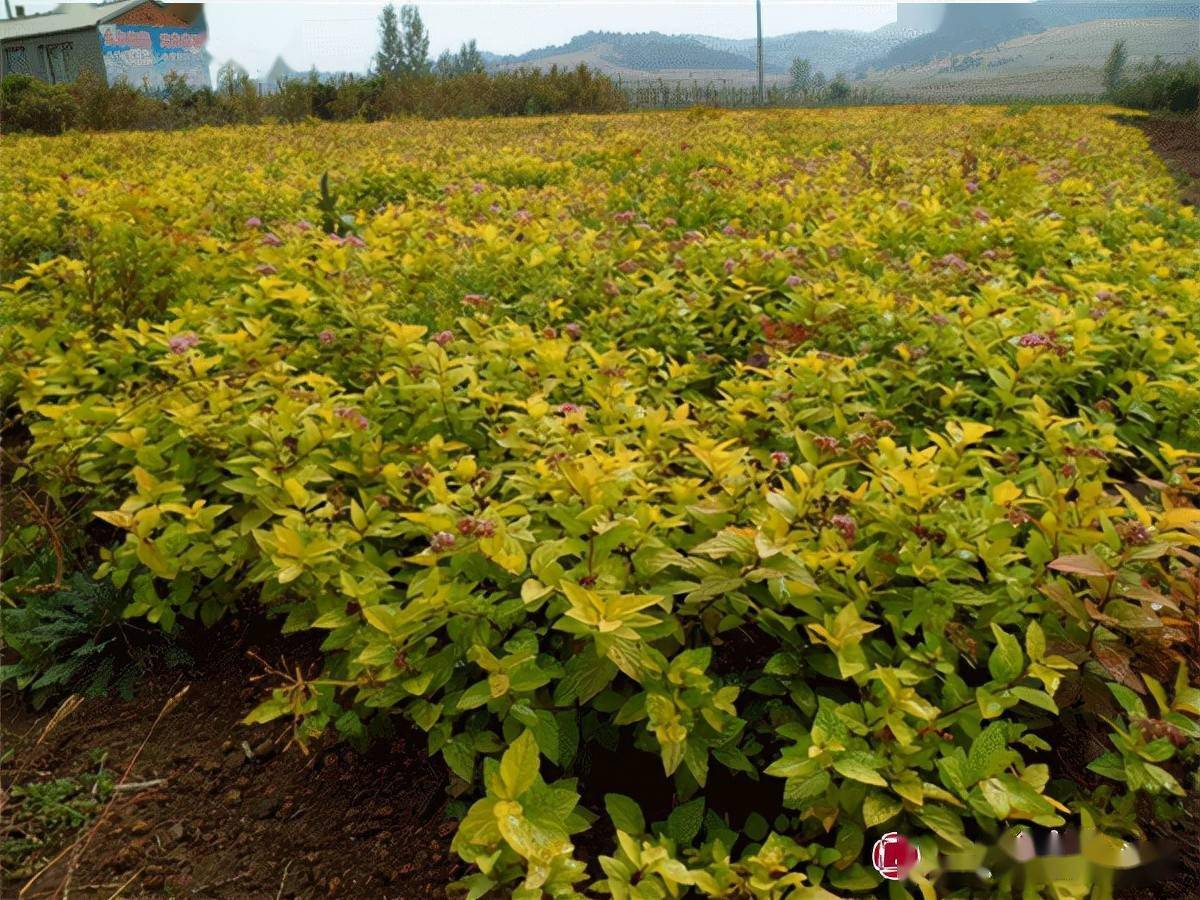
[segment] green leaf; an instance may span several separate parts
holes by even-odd
[[[1111,682],[1107,684],[1110,691],[1127,714],[1132,717],[1147,718],[1147,712],[1141,699],[1130,689],[1123,685]]]
[[[554,826],[548,827],[546,823],[536,824],[522,814],[520,803],[508,800],[496,803],[496,815],[498,828],[505,840],[516,852],[527,859],[548,862],[565,849],[568,837],[565,828]]]
[[[1125,781],[1125,768],[1123,760],[1120,754],[1109,751],[1089,763],[1087,768],[1103,777],[1119,781]]]
[[[959,849],[966,849],[971,846],[971,842],[964,834],[961,817],[956,813],[948,808],[936,805],[927,805],[915,814],[917,818],[932,831],[952,846]]]
[[[968,752],[967,775],[971,784],[977,782],[1004,770],[1012,757],[1012,753],[1007,749],[1006,726],[998,721],[990,725],[974,739]]]
[[[268,722],[287,714],[291,710],[285,698],[273,697],[257,705],[243,720],[243,724],[258,724]]]
[[[769,830],[769,824],[763,816],[755,812],[750,814],[746,820],[743,829],[744,834],[753,841],[760,842],[766,837]]]
[[[989,778],[982,781],[979,787],[996,818],[1002,820],[1008,817],[1012,808],[1008,792],[1000,781],[994,778]]]
[[[1164,790],[1177,796],[1186,796],[1187,793],[1170,773],[1158,766],[1147,763],[1145,768],[1153,785],[1161,791]]]
[[[1024,701],[1056,715],[1060,712],[1057,705],[1051,696],[1043,691],[1027,687],[1017,686],[1010,689],[1013,695]]]
[[[1004,631],[997,625],[993,623],[991,627],[998,643],[988,658],[988,668],[991,675],[994,680],[1007,683],[1016,680],[1024,670],[1024,657],[1017,639]]]
[[[900,799],[876,792],[871,792],[864,800],[862,809],[864,824],[869,828],[884,823],[899,814],[903,808],[903,803]]]
[[[538,746],[532,731],[526,730],[510,746],[502,756],[499,769],[500,781],[504,788],[502,798],[512,800],[519,797],[534,784],[539,774],[540,756]]]
[[[693,800],[676,807],[669,816],[667,822],[667,834],[673,839],[680,848],[688,847],[699,833],[703,821],[705,802],[703,796]]]
[[[486,846],[497,844],[501,838],[496,819],[495,808],[498,801],[491,797],[485,797],[474,804],[460,822],[455,835],[455,842],[464,841],[477,845]]]
[[[844,776],[865,783],[878,786],[886,786],[887,782],[876,770],[882,767],[882,763],[872,754],[864,751],[851,751],[840,756],[833,764],[835,771]]]
[[[643,814],[638,804],[630,797],[615,793],[605,794],[604,801],[607,812],[615,827],[619,830],[631,835],[642,835],[645,831],[645,823]]]
[[[460,734],[452,738],[443,746],[442,751],[443,758],[452,771],[465,781],[469,782],[473,780],[474,763],[476,754],[470,736],[466,734]]]
[[[1030,621],[1027,627],[1025,639],[1026,653],[1033,662],[1039,662],[1045,657],[1046,642],[1043,630],[1038,622]]]
[[[808,775],[788,778],[785,783],[784,792],[784,801],[787,806],[798,809],[803,808],[805,802],[824,793],[831,783],[831,778],[828,772],[823,770],[812,775]]]
[[[817,771],[820,767],[818,760],[790,749],[784,751],[783,756],[769,765],[764,771],[766,775],[788,778],[811,775]]]
[[[470,710],[484,705],[492,699],[492,691],[488,680],[483,680],[473,685],[462,694],[457,703],[458,708],[462,710]]]
[[[1166,715],[1170,710],[1170,704],[1168,701],[1164,687],[1158,680],[1145,673],[1141,673],[1142,679],[1150,693],[1154,698],[1158,708],[1160,716]]]

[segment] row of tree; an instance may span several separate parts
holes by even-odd
[[[429,36],[416,5],[403,5],[398,12],[393,4],[388,4],[382,11],[379,22],[380,46],[374,59],[373,69],[376,74],[397,78],[425,76],[431,74],[446,78],[485,73],[485,64],[474,39],[463,43],[457,52],[443,51],[432,64],[429,58]]]
[[[851,91],[844,74],[838,73],[832,81],[828,80],[824,73],[818,70],[814,72],[812,64],[808,59],[795,58],[789,69],[789,90],[793,97],[803,99],[823,99],[835,102],[840,102],[850,97]]]
[[[1147,110],[1163,110],[1179,113],[1195,112],[1200,116],[1200,64],[1193,60],[1169,64],[1157,56],[1149,63],[1130,66],[1125,40],[1117,40],[1111,49],[1102,70],[1106,97],[1121,106]]]

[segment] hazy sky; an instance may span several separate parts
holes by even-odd
[[[539,2],[508,2],[504,0],[427,0],[417,3],[431,38],[431,56],[475,37],[481,50],[499,53],[518,53],[550,44],[562,44],[573,36],[591,30],[697,33],[731,37],[753,37],[755,29],[754,6],[750,0],[599,2],[595,0],[543,0]],[[295,2],[291,0],[228,0],[205,3],[210,36],[209,49],[218,64],[233,57],[255,74],[261,74],[279,54],[295,69],[363,71],[377,47],[377,21],[383,2]],[[763,33],[769,35],[812,29],[845,29],[872,30],[896,20],[895,3],[826,2],[814,3],[801,0],[764,0]],[[54,3],[24,2],[28,13],[52,10]]]

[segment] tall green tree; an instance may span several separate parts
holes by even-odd
[[[429,53],[429,36],[424,26],[417,7],[413,5],[403,5],[400,11],[400,19],[402,58],[402,75],[419,75],[428,74],[430,70]]]
[[[218,91],[232,97],[236,94],[245,92],[250,84],[250,79],[246,70],[235,61],[231,60],[223,64],[218,70],[217,77]]]
[[[476,40],[472,39],[461,45],[456,58],[456,63],[460,74],[482,74],[485,70],[485,65],[481,54],[477,47]]]
[[[804,96],[810,91],[812,80],[812,67],[809,59],[795,58],[792,62],[789,70],[790,82],[790,87],[793,93]]]
[[[1126,41],[1122,39],[1115,42],[1107,58],[1103,68],[1103,77],[1106,94],[1111,97],[1119,86],[1127,61]]]
[[[451,53],[448,49],[442,52],[434,65],[434,72],[440,77],[454,77],[485,72],[485,64],[474,39],[468,42],[464,42],[456,53]]]
[[[379,22],[380,46],[375,57],[374,68],[377,73],[393,76],[402,75],[404,66],[404,48],[401,40],[396,9],[390,2],[381,12]]]

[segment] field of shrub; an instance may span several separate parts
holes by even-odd
[[[919,839],[923,866],[908,888],[932,898],[935,873],[1022,824],[1084,827],[1096,862],[1113,862],[1124,840],[1196,829],[1200,789],[1200,223],[1137,130],[1114,123],[1107,108],[967,108],[663,114],[582,118],[245,127],[176,133],[4,138],[0,193],[0,396],[3,406],[6,602],[30,609],[79,570],[113,585],[128,616],[171,630],[240,613],[275,616],[285,632],[319,631],[326,665],[318,679],[277,672],[252,720],[292,720],[301,745],[330,728],[362,746],[402,713],[427,733],[429,754],[452,771],[457,852],[475,867],[461,886],[473,896],[822,897],[887,893],[868,856],[886,830]]]

